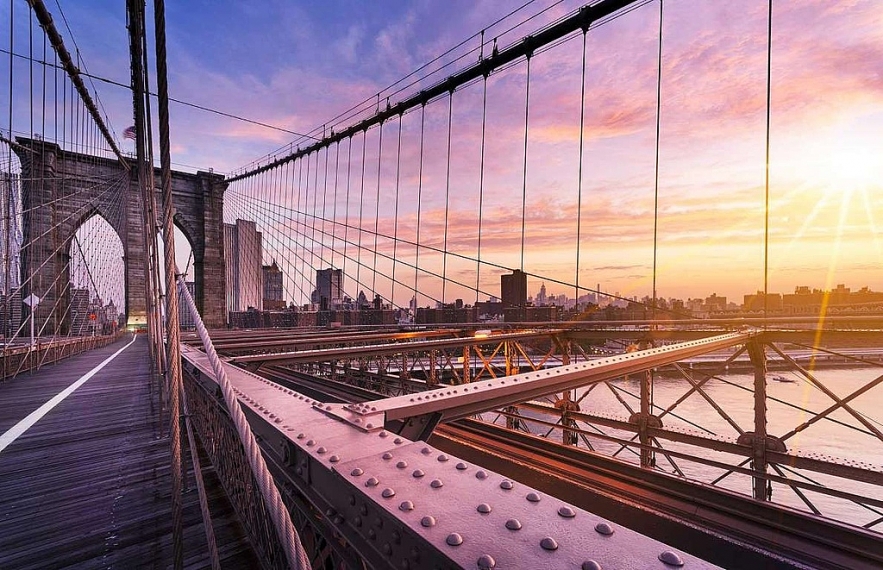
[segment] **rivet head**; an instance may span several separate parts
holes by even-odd
[[[510,519],[506,521],[505,525],[508,530],[519,530],[523,527],[519,520],[515,519]]]
[[[366,428],[369,429],[373,429],[374,427],[373,423],[370,423],[370,422],[366,424]]]
[[[306,438],[304,433],[300,433],[296,436],[298,440]]]
[[[436,525],[436,520],[434,517],[430,516],[424,516],[421,520],[421,525],[428,528]]]
[[[425,474],[421,469],[417,469],[413,471],[412,476],[415,478],[420,478],[424,476]]]
[[[364,471],[360,468],[354,468],[351,472],[351,476],[360,476],[364,474]]]
[[[464,462],[459,462],[458,464],[457,462],[456,469],[459,470],[465,470],[468,468],[467,464],[463,463]]]
[[[479,513],[486,514],[491,513],[492,509],[490,505],[486,503],[482,503],[478,505],[477,510]]]
[[[375,477],[371,477],[366,481],[365,486],[368,487],[373,487],[378,485],[379,484],[379,480]]]
[[[484,480],[488,478],[488,474],[484,470],[480,470],[476,473],[475,477],[480,480]]]
[[[390,555],[392,552],[392,548],[389,543],[384,543],[382,550],[385,555]]]
[[[386,452],[382,455],[382,459],[385,460],[390,460],[394,457],[393,456],[390,452]]]
[[[407,500],[402,502],[399,506],[399,510],[406,512],[412,511],[414,508],[414,504],[411,500]]]
[[[534,503],[536,503],[540,502],[541,498],[541,496],[535,492],[530,492],[526,497],[527,501]]]
[[[485,554],[480,557],[477,562],[478,568],[485,570],[489,570],[495,568],[496,564],[495,560],[492,556]]]
[[[614,530],[610,524],[605,522],[601,522],[595,525],[595,529],[597,533],[607,536],[614,534]]]
[[[308,446],[314,446],[316,442],[314,442],[316,441],[311,439],[306,442],[307,447]]]
[[[395,491],[391,488],[387,488],[382,491],[382,497],[385,498],[390,498],[395,496]]]
[[[558,513],[561,517],[566,518],[572,518],[576,516],[575,510],[569,506],[565,505],[558,509]]]
[[[330,411],[332,408],[333,407],[329,405],[328,404],[325,408],[326,411]]]
[[[407,461],[402,460],[398,462],[397,461],[396,467],[400,469],[403,469],[407,467],[408,465]]]
[[[421,449],[421,453],[425,455],[428,455],[432,453],[432,451],[430,448],[426,447],[425,447]]]
[[[361,517],[357,516],[353,519],[353,521],[355,526],[359,527],[362,525],[362,521]]]
[[[381,438],[385,438],[389,436],[389,433],[386,431],[384,430],[380,432],[379,435]]]
[[[329,459],[329,460],[331,463],[335,463],[340,461],[340,457],[336,455],[332,455]]]
[[[431,487],[434,488],[439,488],[443,487],[443,482],[439,479],[434,479],[431,483]]]
[[[376,539],[376,531],[373,530],[375,529],[369,529],[367,535],[368,533],[368,537],[373,540]]]
[[[361,424],[362,421],[361,418],[355,418],[354,423],[359,424]]]
[[[588,560],[583,562],[581,566],[581,570],[602,570],[601,564],[594,560]]]
[[[393,440],[394,444],[399,445],[403,443],[403,442],[402,438],[398,437]]]
[[[510,490],[514,488],[514,486],[513,482],[508,480],[505,480],[500,483],[500,488],[504,490]]]
[[[458,546],[462,544],[463,540],[462,536],[458,533],[450,533],[446,539],[446,543],[451,546]]]
[[[552,551],[558,549],[558,544],[552,537],[546,537],[541,540],[540,545],[545,550]]]
[[[444,454],[440,454],[437,459],[440,462],[446,462],[450,459],[449,458],[448,456]]]
[[[317,448],[317,453],[320,454],[324,454],[328,451],[327,450],[324,446],[321,446]]]
[[[678,567],[684,566],[684,562],[678,554],[670,550],[666,550],[661,553],[658,557],[660,561],[667,565]]]

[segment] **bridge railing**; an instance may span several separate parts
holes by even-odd
[[[118,332],[114,334],[82,337],[37,338],[33,346],[26,344],[4,344],[0,358],[0,379],[5,379],[40,368],[40,367],[58,362],[64,359],[86,351],[106,346],[118,340],[124,333]]]
[[[193,414],[185,421],[192,422],[198,432],[225,489],[251,539],[259,556],[269,568],[289,568],[293,570],[305,570],[311,567],[288,510],[283,502],[275,483],[227,376],[182,275],[177,284],[182,305],[190,314],[202,342],[213,384],[210,392],[200,388],[192,377],[185,382],[183,408]],[[210,524],[210,516],[204,516],[206,524]]]

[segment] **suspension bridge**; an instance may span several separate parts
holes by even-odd
[[[682,165],[663,142],[693,136],[676,110],[689,96],[681,61],[700,59],[674,30],[709,2],[599,0],[585,4],[527,2],[427,64],[307,133],[270,153],[230,172],[173,170],[169,103],[250,121],[170,97],[164,5],[125,2],[129,77],[132,126],[117,134],[99,93],[114,81],[89,72],[60,3],[11,0],[3,11],[0,73],[7,102],[0,104],[0,208],[2,212],[0,435],[0,568],[169,568],[880,568],[883,564],[882,294],[833,286],[836,271],[826,264],[828,290],[776,293],[777,280],[802,263],[801,234],[784,239],[782,226],[806,232],[817,256],[848,257],[855,242],[865,256],[880,240],[872,213],[883,195],[878,181],[825,193],[805,212],[798,198],[817,191],[809,185],[777,195],[774,132],[776,73],[792,76],[778,43],[792,6],[760,0],[728,24],[756,35],[733,43],[744,77],[723,87],[749,109],[726,140],[702,139],[737,163],[743,136],[754,145],[726,182],[711,175],[698,198],[686,197],[698,184],[670,171]],[[743,279],[752,292],[739,311],[714,294],[705,315],[659,293],[687,274],[701,280]],[[607,65],[599,55],[614,37],[626,39],[643,66]],[[628,106],[617,86],[646,98],[637,108],[605,116],[601,99]],[[824,207],[838,211],[840,226],[823,226]],[[818,7],[820,21],[862,9],[855,5],[833,13]],[[641,271],[640,279],[610,277],[608,271]],[[528,302],[527,284],[544,283],[534,302]],[[568,293],[546,304],[546,285]],[[745,256],[732,243],[744,238],[755,249]],[[638,138],[639,157],[619,145]],[[625,215],[605,217],[612,204]]]

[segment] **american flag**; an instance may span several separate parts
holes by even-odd
[[[135,126],[131,126],[126,128],[123,132],[123,138],[126,139],[136,140],[136,133]]]

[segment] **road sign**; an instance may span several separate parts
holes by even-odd
[[[39,304],[41,300],[38,296],[32,294],[22,300],[22,302],[29,306],[33,308]]]

